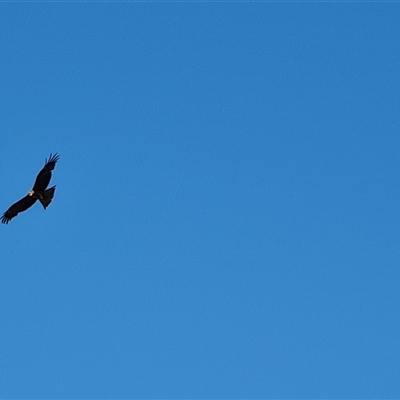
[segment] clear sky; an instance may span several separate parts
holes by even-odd
[[[57,185],[55,199],[45,212],[38,204],[0,228],[0,396],[4,398],[75,397],[84,398],[400,398],[400,203],[399,176],[400,142],[400,8],[398,3],[1,3],[0,8],[0,150],[1,212],[27,193],[48,154],[58,152],[61,157],[51,181]]]

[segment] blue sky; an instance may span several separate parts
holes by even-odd
[[[400,202],[399,177],[400,131],[400,7],[394,3],[1,3],[0,8],[0,146],[1,212],[28,192],[46,157],[53,151],[61,156],[51,182],[57,185],[55,200],[45,212],[38,204],[0,228],[0,397],[8,398],[400,398],[400,311]]]

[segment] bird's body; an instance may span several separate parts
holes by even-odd
[[[50,155],[49,159],[45,161],[45,165],[39,173],[36,178],[33,188],[29,191],[27,195],[15,203],[5,212],[1,218],[2,223],[6,224],[19,213],[24,211],[31,207],[38,199],[45,210],[51,202],[54,196],[56,186],[47,189],[51,179],[52,173],[59,158],[58,154]]]

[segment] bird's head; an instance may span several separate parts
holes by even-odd
[[[34,191],[32,188],[28,193],[29,196],[33,196],[35,192]]]

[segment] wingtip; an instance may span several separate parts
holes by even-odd
[[[5,215],[5,212],[1,218],[1,222],[6,225],[10,222],[11,218],[10,218]]]
[[[50,155],[48,159],[45,159],[45,164],[47,164],[51,162],[57,163],[60,158],[59,154],[57,153],[50,153]]]

